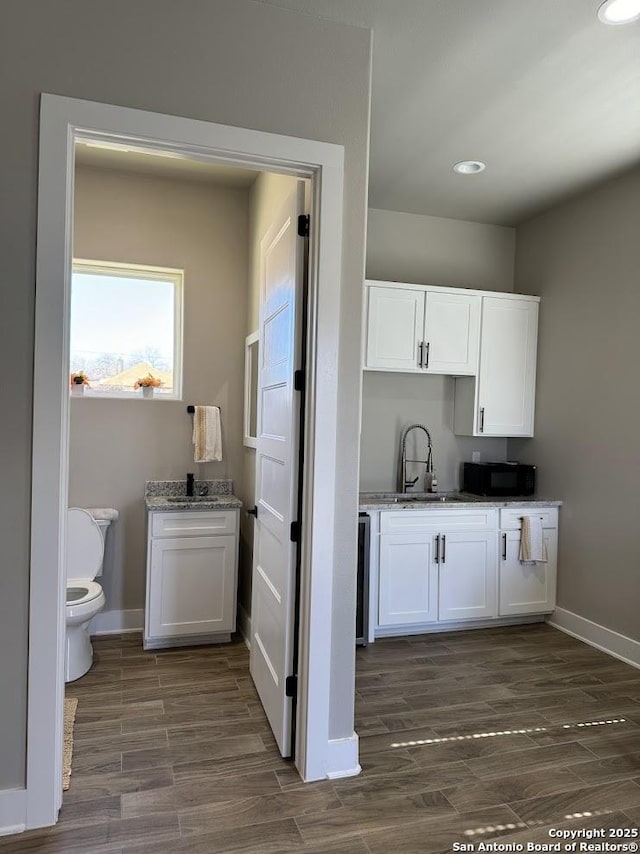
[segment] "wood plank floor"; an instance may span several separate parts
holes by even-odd
[[[57,827],[0,839],[0,851],[58,854],[117,852],[121,854],[277,854],[294,851],[309,854],[426,854],[450,851],[453,843],[501,838],[501,842],[549,842],[548,828],[637,827],[640,820],[640,672],[545,625],[525,626],[387,640],[357,651],[357,729],[361,738],[362,775],[351,779],[302,785],[293,766],[280,758],[248,673],[248,652],[240,641],[222,646],[144,653],[138,636],[97,640],[94,666],[88,675],[68,687],[68,695],[79,697],[72,778]]]

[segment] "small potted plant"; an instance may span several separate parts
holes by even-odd
[[[84,394],[85,386],[89,387],[89,379],[83,371],[79,371],[75,372],[71,372],[70,379],[71,394],[74,396],[81,396]]]
[[[150,372],[144,377],[138,378],[134,385],[134,389],[141,389],[143,397],[148,398],[153,397],[155,388],[159,388],[162,384],[161,380],[154,377]]]

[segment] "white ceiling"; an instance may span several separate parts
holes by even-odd
[[[565,197],[640,161],[640,21],[626,26],[604,26],[595,15],[601,0],[260,0],[270,4],[374,30],[370,182],[370,207],[511,225]],[[481,159],[488,164],[485,172],[470,177],[452,173],[452,164],[461,159]]]
[[[202,182],[229,187],[249,187],[253,182],[259,173],[255,170],[234,167],[207,161],[200,161],[163,152],[155,153],[139,149],[132,149],[122,146],[99,147],[79,141],[76,145],[76,163],[83,165],[115,170]]]

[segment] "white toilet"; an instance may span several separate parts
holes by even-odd
[[[93,650],[89,634],[89,622],[105,606],[105,598],[101,585],[93,579],[102,574],[104,550],[104,536],[110,524],[108,519],[96,520],[88,510],[77,508],[69,508],[68,513],[67,548],[65,681],[70,682],[79,679],[91,668],[93,660]]]

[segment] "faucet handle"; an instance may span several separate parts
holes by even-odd
[[[413,480],[409,480],[405,479],[405,488],[407,487],[411,487],[413,486],[418,482],[419,478],[417,475]]]

